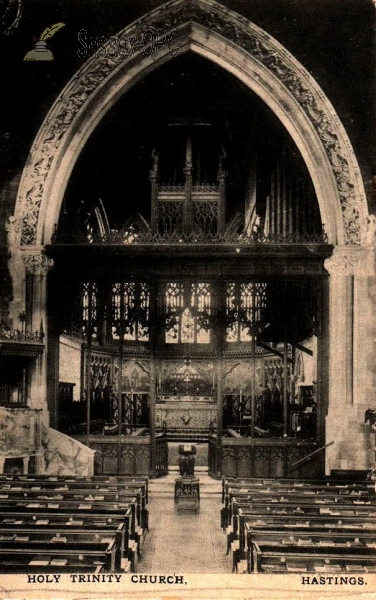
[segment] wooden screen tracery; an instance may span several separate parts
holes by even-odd
[[[219,204],[217,200],[209,200],[203,201],[199,200],[197,201],[193,201],[193,222],[200,232],[204,233],[206,235],[213,236],[218,232],[219,210]]]
[[[97,334],[97,321],[98,313],[97,309],[98,305],[98,284],[94,282],[88,282],[83,284],[82,305],[82,325],[83,335],[87,337],[91,337],[95,338]]]
[[[149,415],[150,409],[150,397],[149,393],[136,393],[131,390],[130,392],[122,393],[122,408],[121,413],[122,425],[132,428],[133,427],[150,427],[150,421]],[[111,402],[111,425],[118,425],[119,421],[119,415],[118,396],[113,395]]]
[[[266,307],[266,300],[267,284],[258,282],[245,282],[241,283],[228,283],[226,286],[226,321],[227,325],[226,334],[226,342],[251,342],[252,336],[257,334],[256,328],[262,324],[263,312]]]
[[[149,341],[149,319],[150,297],[150,290],[147,283],[137,282],[123,282],[121,283],[115,283],[112,288],[112,338],[118,340],[120,336],[120,330],[122,330],[123,340],[132,341]]]
[[[222,282],[187,280],[164,281],[156,279],[153,283],[134,281],[87,283],[83,284],[82,311],[88,358],[106,338],[111,353],[113,369],[111,380],[117,400],[129,391],[147,393],[154,388],[157,395],[162,391],[175,397],[208,395],[224,403],[222,426],[239,429],[240,434],[250,437],[298,437],[314,439],[317,419],[316,388],[312,387],[314,399],[311,403],[305,401],[299,391],[303,384],[315,386],[314,368],[310,364],[316,361],[317,354],[308,337],[316,317],[312,306],[316,304],[315,285],[283,279],[277,281],[243,280]],[[121,366],[132,357],[152,357],[154,352],[155,377],[140,387],[134,377],[125,373]],[[219,356],[222,352],[222,367],[217,364],[209,373],[207,385],[196,385],[196,379],[189,365],[191,354],[200,365],[207,356]],[[160,363],[160,356],[181,356],[185,366],[181,374],[181,382],[167,380]],[[229,386],[226,378],[227,362],[231,356],[239,356],[246,366],[244,376],[238,371],[234,381]],[[94,385],[88,394],[85,384],[85,396],[92,398],[86,416],[92,423],[97,416],[96,405],[100,388]],[[121,424],[129,424],[126,403],[119,403]],[[311,374],[309,381],[300,375],[302,362]],[[155,351],[149,342],[149,331],[155,329]]]
[[[210,283],[189,283],[171,282],[166,285],[165,294],[166,325],[165,332],[165,343],[181,343],[204,344],[210,343],[211,337],[210,326],[210,322],[212,299],[212,291]]]

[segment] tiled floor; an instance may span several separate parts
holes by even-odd
[[[149,513],[150,529],[146,537],[142,551],[143,556],[138,565],[138,572],[149,573],[205,573],[210,574],[231,572],[230,558],[225,554],[226,546],[226,538],[220,526],[221,490],[221,482],[213,480],[206,473],[195,470],[200,480],[200,490],[201,498],[199,514],[177,514],[174,502],[174,485],[178,472],[170,473],[167,477],[149,482]]]

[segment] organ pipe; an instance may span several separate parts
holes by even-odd
[[[272,176],[271,185],[270,206],[270,232],[273,236],[276,232],[275,221],[276,216],[275,207],[276,209],[275,194],[275,185],[274,176]]]
[[[287,150],[283,150],[270,179],[270,196],[266,196],[264,231],[266,235],[279,235],[285,237],[293,233],[303,235],[309,232],[318,233],[319,224],[318,213],[318,208],[315,203],[316,199],[310,183],[299,168],[299,166]]]

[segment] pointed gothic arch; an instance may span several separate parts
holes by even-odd
[[[63,195],[71,173],[81,151],[95,127],[120,96],[152,70],[170,60],[176,52],[170,52],[167,45],[158,47],[158,52],[146,52],[142,35],[143,27],[152,27],[171,34],[180,53],[191,50],[216,63],[237,77],[264,100],[281,121],[297,145],[309,170],[316,193],[322,218],[330,243],[360,245],[368,213],[363,183],[356,158],[347,135],[333,107],[316,82],[295,58],[271,36],[243,17],[212,0],[173,0],[154,10],[120,31],[117,37],[138,39],[140,43],[134,45],[128,56],[113,56],[105,50],[89,58],[66,86],[50,110],[34,142],[22,176],[15,208],[15,216],[19,221],[20,246],[41,246],[50,242],[54,227],[58,220]]]

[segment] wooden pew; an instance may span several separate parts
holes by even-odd
[[[61,476],[9,476],[5,474],[0,479],[0,525],[3,529],[4,542],[13,546],[24,542],[31,550],[33,545],[42,547],[44,538],[49,550],[51,537],[59,538],[65,531],[64,551],[76,549],[66,544],[74,544],[74,534],[78,535],[83,547],[98,542],[104,526],[108,537],[111,528],[110,536],[114,540],[116,561],[110,564],[110,569],[118,569],[121,562],[130,559],[134,571],[140,549],[140,534],[138,530],[148,526],[147,511],[148,478],[100,476],[74,478]],[[16,529],[16,537],[10,541],[10,527],[13,535]],[[70,556],[69,561],[74,569],[74,557]],[[53,545],[55,551],[58,543],[57,539]],[[17,557],[16,564],[21,562]]]
[[[232,482],[225,480],[222,486],[222,501],[226,507],[228,503],[229,492],[237,490],[241,493],[248,492],[250,494],[255,493],[264,494],[279,493],[305,495],[329,495],[337,496],[375,497],[375,493],[374,486],[354,484],[356,485],[308,485],[276,484],[244,481],[238,482]]]
[[[58,528],[66,525],[72,528],[76,526],[86,525],[88,520],[92,526],[105,527],[113,527],[115,523],[123,524],[127,531],[132,532],[134,529],[134,521],[133,512],[131,507],[125,510],[120,510],[116,513],[111,512],[110,515],[106,513],[86,512],[81,512],[72,516],[71,512],[59,511],[55,509],[46,509],[42,506],[32,509],[23,510],[14,506],[14,510],[10,509],[0,513],[0,527],[7,527],[8,524],[17,527],[21,525],[49,526],[53,527],[55,523]]]
[[[93,540],[88,540],[82,537],[72,541],[69,536],[50,538],[43,538],[43,536],[35,536],[31,534],[25,536],[18,535],[14,536],[3,536],[0,539],[0,565],[4,558],[10,556],[18,556],[24,554],[28,556],[38,555],[49,556],[51,560],[61,559],[65,560],[68,556],[73,559],[82,560],[81,555],[86,559],[91,558],[103,563],[103,570],[112,572],[119,571],[121,567],[121,561],[120,552],[115,539]]]
[[[376,498],[374,495],[344,494],[339,494],[330,490],[324,492],[308,493],[294,491],[290,492],[286,490],[284,491],[264,490],[260,491],[250,490],[244,488],[240,489],[229,488],[229,490],[226,498],[228,507],[231,503],[232,498],[240,499],[242,498],[247,499],[251,502],[271,502],[280,503],[284,502],[287,503],[291,502],[305,504],[358,505],[376,505]]]
[[[4,474],[0,476],[0,489],[7,489],[7,486],[21,485],[24,487],[28,486],[30,487],[41,486],[45,487],[49,486],[54,487],[69,486],[69,489],[83,489],[89,487],[98,490],[105,487],[108,489],[122,489],[142,488],[145,498],[145,503],[148,504],[148,477],[138,477],[140,478],[122,476],[118,477],[112,476],[92,476],[82,477],[60,476],[36,475],[10,475]]]
[[[276,573],[280,574],[285,573],[334,573],[339,574],[376,572],[376,561],[374,549],[348,548],[336,548],[335,551],[328,552],[324,550],[318,554],[303,547],[288,551],[271,546],[266,543],[256,543],[254,545],[254,558],[255,572],[260,573]]]
[[[37,489],[27,488],[23,488],[23,486],[19,486],[0,490],[0,502],[5,501],[29,500],[29,502],[50,501],[48,502],[79,501],[82,503],[115,502],[133,502],[134,498],[136,499],[136,513],[138,525],[143,528],[147,528],[148,522],[147,511],[145,503],[145,499],[140,488],[135,488],[130,491],[116,490],[105,490],[101,491],[94,489],[87,489],[83,490],[64,488],[57,489],[43,488],[43,486],[37,486]]]
[[[232,526],[236,532],[238,525],[238,517],[242,508],[242,515],[252,515],[253,518],[265,519],[277,517],[284,518],[301,518],[307,521],[317,517],[323,521],[332,520],[337,521],[349,518],[357,522],[376,522],[376,507],[358,507],[354,511],[354,507],[342,506],[336,506],[332,508],[322,507],[315,505],[306,505],[302,508],[298,505],[292,503],[288,505],[278,504],[252,504],[245,502],[237,502],[235,499],[232,505]]]
[[[248,573],[255,569],[259,572],[272,572],[272,566],[278,565],[277,572],[292,572],[297,560],[296,573],[309,570],[313,557],[325,558],[333,570],[349,570],[363,562],[371,569],[376,563],[376,557],[374,543],[376,535],[376,497],[373,482],[356,482],[352,484],[338,481],[307,481],[255,479],[235,480],[223,477],[222,486],[222,498],[224,506],[221,512],[221,525],[227,528],[227,553],[232,549],[234,570],[239,561],[248,562]],[[299,546],[287,543],[286,539],[295,540],[298,531],[301,537]],[[350,539],[355,542],[351,545],[347,544]],[[340,537],[333,538],[333,532]],[[286,560],[290,561],[288,569]],[[318,562],[319,566],[326,563]]]
[[[299,502],[291,502],[287,503],[283,502],[251,502],[243,498],[233,498],[230,506],[228,524],[236,532],[237,526],[236,517],[240,507],[254,515],[262,517],[269,515],[298,516],[302,516],[308,519],[314,516],[318,516],[322,519],[332,516],[338,519],[345,517],[356,517],[374,521],[376,518],[376,505],[367,506],[342,505],[334,504],[329,506],[318,504],[303,504]]]
[[[125,508],[129,504],[133,512],[132,528],[128,537],[137,543],[137,550],[138,556],[141,556],[141,547],[145,530],[148,528],[148,512],[146,508],[142,508],[143,504],[139,494],[136,496],[130,496],[126,493],[112,492],[105,494],[86,495],[89,490],[85,490],[83,494],[79,494],[77,490],[48,490],[47,494],[42,490],[28,490],[25,493],[22,488],[6,490],[6,493],[0,494],[0,509],[10,502],[15,502],[19,508],[30,508],[35,509],[40,505],[43,510],[54,509],[68,505],[72,512],[88,509],[93,510],[113,510],[112,506]]]
[[[365,491],[373,495],[375,494],[375,486],[373,482],[369,481],[361,481],[350,483],[345,481],[325,479],[326,480],[305,480],[283,479],[275,479],[253,478],[237,479],[224,477],[222,480],[222,502],[223,504],[229,487],[236,488],[258,489],[273,488],[277,490],[285,488],[290,489],[313,491],[329,489],[338,490],[338,493],[348,490],[350,492],[353,490]]]
[[[332,510],[339,509],[355,509],[361,512],[362,508],[367,509],[370,507],[376,508],[376,499],[372,497],[343,496],[333,495],[329,493],[311,496],[296,494],[255,493],[249,494],[248,491],[237,491],[230,488],[228,498],[228,504],[221,512],[221,524],[222,528],[226,528],[231,522],[232,517],[234,513],[234,508],[238,503],[242,503],[254,506],[258,505],[279,506],[293,506],[305,512],[309,512],[311,507],[331,508]]]
[[[36,555],[32,558],[17,554],[3,558],[0,558],[0,574],[8,575],[13,574],[23,574],[28,573],[46,574],[50,573],[54,574],[71,573],[91,573],[96,574],[104,572],[102,562],[94,560],[90,557],[77,560],[77,558],[69,556],[63,558],[50,560],[44,556]]]
[[[316,507],[310,507],[310,511],[304,510],[298,510],[293,504],[287,507],[279,508],[274,505],[272,507],[268,506],[253,505],[251,506],[247,503],[240,503],[234,502],[233,505],[234,512],[231,524],[227,529],[227,550],[233,540],[240,539],[240,549],[244,548],[244,523],[250,521],[265,525],[272,521],[276,523],[284,522],[298,525],[303,523],[324,522],[328,527],[332,524],[340,524],[345,522],[354,527],[363,525],[366,516],[367,526],[376,525],[376,514],[372,515],[358,515],[354,514],[350,515],[346,507],[335,511],[336,514],[323,513]]]
[[[56,511],[60,511],[72,514],[78,514],[82,512],[92,511],[99,514],[110,514],[113,512],[123,511],[129,508],[132,510],[135,524],[139,524],[137,517],[137,497],[131,496],[123,501],[86,501],[78,499],[68,498],[53,499],[49,500],[45,499],[29,498],[0,498],[0,512],[11,510],[16,506],[19,510],[30,511],[37,509]]]
[[[138,553],[138,544],[132,538],[132,531],[134,520],[131,508],[117,513],[110,512],[110,516],[106,513],[99,513],[92,512],[75,514],[74,516],[67,516],[72,514],[70,511],[66,512],[59,512],[55,510],[39,508],[32,510],[27,510],[23,512],[19,510],[10,511],[4,511],[0,518],[0,527],[4,530],[18,531],[22,529],[32,529],[41,530],[47,528],[51,533],[58,532],[62,533],[67,530],[73,532],[84,533],[88,531],[102,533],[104,529],[107,534],[112,531],[114,535],[114,539],[117,540],[116,533],[120,528],[121,534],[120,550],[122,561],[129,561],[132,571],[136,568]]]
[[[247,523],[245,526],[247,541],[247,553],[246,557],[248,566],[248,572],[257,572],[257,565],[255,561],[255,543],[263,550],[263,544],[279,548],[283,551],[291,552],[303,549],[315,552],[318,554],[345,549],[350,553],[354,550],[356,554],[361,553],[364,549],[364,554],[368,559],[369,555],[376,557],[376,530],[373,534],[360,529],[355,535],[353,531],[350,533],[344,525],[340,530],[329,531],[318,523],[316,527],[309,530],[292,530],[288,531],[283,528],[278,530],[274,529],[267,529],[260,527],[251,527]]]
[[[82,476],[39,474],[18,474],[4,473],[0,475],[0,482],[5,481],[32,481],[59,482],[89,482],[103,484],[110,484],[115,483],[128,485],[133,482],[139,485],[143,484],[148,485],[148,476],[137,476],[123,475],[119,476],[113,475],[88,475]]]
[[[39,525],[37,520],[30,519],[27,515],[23,515],[24,518],[8,519],[5,517],[0,518],[0,544],[10,539],[27,538],[35,540],[48,540],[52,542],[56,539],[65,540],[69,542],[81,543],[114,539],[116,544],[116,567],[120,568],[122,559],[127,558],[128,548],[128,531],[124,523],[109,523],[105,522],[101,523],[96,522],[94,528],[92,519],[86,523],[82,520],[82,525],[69,526],[66,522],[59,519],[47,519],[46,525]]]
[[[71,490],[67,485],[58,487],[58,489],[49,487],[45,490],[43,484],[31,488],[27,487],[25,488],[17,481],[17,485],[1,490],[0,497],[0,502],[10,500],[28,500],[33,504],[46,501],[51,504],[56,503],[60,505],[63,502],[72,500],[84,503],[112,502],[133,502],[135,493],[137,501],[135,509],[137,518],[137,523],[133,527],[130,533],[130,538],[137,542],[138,554],[141,555],[141,547],[145,531],[148,529],[148,511],[145,504],[145,497],[139,488],[133,488],[131,496],[128,490],[119,489],[115,490],[104,488],[94,490],[90,488],[82,490],[76,489]]]
[[[221,527],[224,528],[228,526],[231,516],[231,501],[233,497],[247,499],[251,502],[269,498],[276,501],[283,497],[285,502],[295,502],[299,498],[302,503],[306,503],[311,500],[318,504],[331,503],[336,503],[343,504],[347,503],[358,504],[363,504],[376,502],[376,497],[373,489],[357,489],[351,486],[351,488],[343,486],[337,487],[333,486],[319,486],[311,487],[279,485],[273,486],[260,486],[258,485],[245,487],[244,481],[242,484],[230,488],[227,484],[223,489],[223,496],[224,506],[221,510]]]
[[[236,520],[236,532],[228,534],[227,543],[228,553],[232,543],[237,540],[233,547],[235,551],[234,561],[242,560],[245,556],[245,542],[248,529],[256,527],[277,530],[284,529],[290,533],[296,531],[311,531],[324,529],[329,532],[337,531],[342,532],[346,532],[351,536],[360,533],[367,533],[376,532],[376,518],[370,519],[366,523],[363,516],[334,516],[326,515],[324,519],[322,515],[288,515],[264,513],[262,514],[246,506],[240,506]]]
[[[28,548],[11,552],[7,549],[0,549],[0,573],[8,574],[17,573],[38,573],[87,572],[97,573],[109,570],[110,559],[100,551],[93,551],[86,554],[74,552],[52,551],[48,549],[37,551]]]
[[[340,493],[336,490],[329,488],[322,490],[311,491],[305,490],[295,490],[291,491],[287,488],[276,490],[273,488],[255,489],[241,488],[229,488],[225,498],[225,508],[231,511],[231,506],[233,499],[260,503],[271,502],[278,503],[276,502],[292,503],[332,505],[376,505],[376,497],[374,493],[370,494],[359,493],[359,491],[353,491],[348,494],[346,489]]]
[[[117,529],[103,532],[86,531],[72,531],[67,527],[58,531],[54,531],[51,529],[44,529],[32,527],[26,528],[18,527],[14,533],[14,529],[0,528],[0,548],[18,549],[24,545],[31,548],[49,547],[55,549],[55,547],[63,548],[65,551],[80,550],[85,554],[86,550],[94,550],[99,549],[99,544],[104,549],[114,542],[115,544],[111,565],[111,570],[120,571],[122,562],[123,555],[123,529],[120,525]]]

